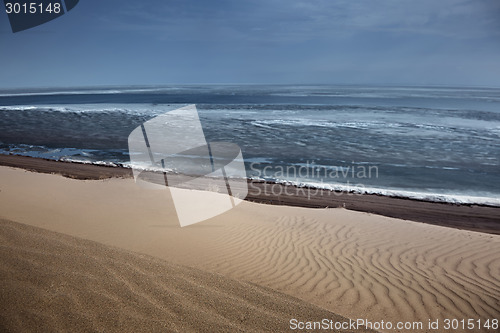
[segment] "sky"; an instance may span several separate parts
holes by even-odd
[[[0,88],[118,85],[236,84],[320,84],[399,85],[439,85],[500,87],[500,0],[220,0],[145,0],[139,1],[117,0],[80,0],[79,4],[70,12],[46,24],[17,33],[12,33],[6,13],[0,12]]]

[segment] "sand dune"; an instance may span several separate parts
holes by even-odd
[[[500,236],[435,226],[338,209],[316,209],[265,205],[247,202],[224,214],[202,223],[185,228],[179,228],[168,191],[150,191],[142,189],[128,179],[114,179],[103,181],[81,181],[5,168],[0,168],[2,182],[0,195],[1,215],[5,218],[143,253],[243,281],[247,281],[285,293],[350,318],[366,318],[373,321],[419,321],[427,323],[429,319],[500,319]]]
[[[221,246],[213,252],[225,253],[224,259],[214,260],[210,269],[238,279],[243,278],[294,295],[311,302],[352,317],[363,315],[380,320],[420,320],[454,318],[500,318],[500,237],[422,225],[400,221],[398,225],[389,219],[364,216],[353,217],[350,212],[339,210],[332,217],[332,212],[323,210],[315,213],[312,219],[307,211],[298,209],[293,213],[274,217],[274,223],[247,222],[228,226],[224,234],[214,242]]]
[[[321,320],[325,318],[338,321],[347,321],[343,318],[294,298],[252,284],[231,280],[218,275],[167,263],[158,259],[108,247],[92,242],[8,221],[0,220],[0,278],[2,283],[0,290],[0,330],[5,331],[73,331],[114,331],[118,332],[159,331],[197,332],[274,331],[286,331],[291,317],[303,320]]]

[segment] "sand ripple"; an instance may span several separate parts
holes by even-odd
[[[324,210],[311,214],[300,208],[291,208],[280,216],[268,216],[262,219],[243,220],[228,226],[223,235],[214,242],[213,252],[221,254],[212,261],[211,270],[226,274],[234,278],[247,280],[294,295],[335,312],[355,318],[366,315],[369,319],[398,321],[455,318],[459,320],[473,318],[487,319],[500,318],[500,237],[496,236],[402,221],[396,223],[389,218],[371,216],[363,213],[354,213],[341,210],[332,211]]]
[[[234,281],[218,275],[172,264],[150,257],[108,247],[92,242],[0,219],[0,331],[33,332],[51,332],[55,331],[74,332],[82,331],[145,332],[237,332],[286,331],[291,318],[306,320],[320,320],[324,318],[341,321],[346,319],[292,297],[251,284]]]

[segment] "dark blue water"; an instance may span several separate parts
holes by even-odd
[[[170,110],[188,104],[196,104],[207,141],[229,141],[241,146],[249,177],[312,185],[325,188],[342,189],[456,202],[500,204],[500,89],[411,87],[255,86],[188,86],[184,87],[137,87],[68,89],[14,90],[0,92],[0,152],[6,153],[98,163],[129,164],[127,138],[131,131],[145,121]]]

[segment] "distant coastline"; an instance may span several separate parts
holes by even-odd
[[[372,194],[356,194],[345,192],[300,187],[291,184],[287,185],[266,181],[248,180],[249,193],[245,200],[274,205],[281,205],[314,208],[331,208],[340,207],[352,210],[436,225],[493,234],[500,234],[500,207],[494,207],[485,205],[441,203],[400,197],[394,197]],[[7,155],[0,155],[0,166],[14,167],[40,173],[59,174],[69,178],[85,180],[94,180],[112,178],[132,178],[132,169],[118,166],[114,167],[110,166],[48,160],[23,156]]]

